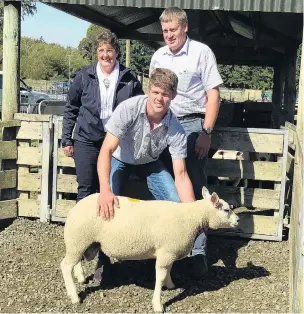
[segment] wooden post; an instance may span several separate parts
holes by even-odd
[[[2,113],[2,120],[13,120],[14,113],[18,112],[18,109],[20,101],[20,90],[19,86],[20,66],[20,28],[21,6],[21,1],[4,1],[4,17],[3,40],[3,90]]]
[[[131,42],[130,40],[126,40],[126,67],[130,67],[131,55]]]
[[[285,73],[284,60],[282,60],[282,63],[274,67],[273,90],[272,98],[273,110],[272,116],[273,116],[274,127],[276,128],[280,128],[280,126],[285,124],[284,118],[281,110],[282,108],[282,101],[283,97]]]
[[[286,113],[286,117],[289,122],[294,123],[295,106],[296,100],[296,67],[297,51],[298,45],[294,44],[295,45],[291,45],[287,48],[286,59],[286,74],[285,78],[284,99],[284,108],[283,108]]]
[[[292,200],[291,216],[289,237],[290,257],[290,312],[295,313],[304,313],[304,172],[303,155],[304,157],[303,131],[304,81],[304,49],[302,49],[299,88],[299,95],[297,119],[296,134],[296,146],[293,183]],[[304,27],[303,32],[302,43],[304,43]]]

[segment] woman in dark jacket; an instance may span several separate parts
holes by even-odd
[[[105,127],[107,121],[116,107],[123,101],[129,98],[143,93],[141,85],[136,76],[130,69],[126,68],[117,61],[117,57],[120,51],[119,43],[116,35],[108,31],[104,31],[97,37],[97,57],[98,61],[90,65],[78,72],[69,90],[63,118],[62,141],[63,150],[66,156],[74,156],[78,186],[77,202],[85,197],[98,191],[99,187],[97,171],[97,159],[106,131]]]

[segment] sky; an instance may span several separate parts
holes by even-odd
[[[86,32],[90,24],[90,23],[51,7],[42,3],[37,3],[37,12],[32,16],[26,16],[21,23],[21,36],[31,37],[37,39],[41,37],[48,43],[56,43],[65,47],[69,46],[77,48],[80,41],[86,36]]]

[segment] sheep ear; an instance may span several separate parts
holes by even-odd
[[[210,199],[211,196],[208,190],[205,186],[203,186],[202,191],[202,195],[204,199]]]
[[[214,207],[216,207],[218,205],[219,201],[219,195],[218,197],[217,193],[213,192],[211,196],[211,201]]]

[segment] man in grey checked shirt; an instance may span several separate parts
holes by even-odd
[[[134,97],[124,101],[117,107],[106,125],[107,133],[100,151],[97,167],[100,185],[100,194],[98,202],[98,213],[110,220],[114,214],[114,204],[119,205],[116,195],[121,195],[122,186],[126,183],[131,173],[135,173],[147,179],[148,188],[155,198],[161,200],[169,200],[177,202],[191,202],[195,200],[192,185],[186,170],[185,160],[187,153],[187,142],[185,132],[181,125],[169,108],[171,101],[175,96],[178,81],[177,77],[172,71],[165,69],[157,69],[151,73],[148,96],[144,95]],[[171,156],[175,178],[174,181],[171,175],[160,160],[159,156],[168,145]]]
[[[172,7],[164,10],[160,18],[163,35],[166,45],[156,51],[151,60],[150,69],[150,73],[157,68],[166,68],[172,70],[178,77],[177,95],[173,101],[170,108],[177,117],[187,133],[187,143],[188,149],[186,161],[187,169],[192,183],[196,198],[200,200],[202,187],[207,184],[205,170],[211,138],[211,134],[217,118],[219,107],[219,91],[218,87],[222,84],[222,80],[218,71],[215,56],[209,47],[199,42],[192,40],[187,36],[188,26],[187,16],[185,11],[176,7]],[[208,269],[206,258],[206,237],[204,233],[197,238],[192,252],[194,264],[193,267],[193,275],[200,278],[205,275]],[[161,158],[169,169],[170,163],[170,157],[165,152]]]

